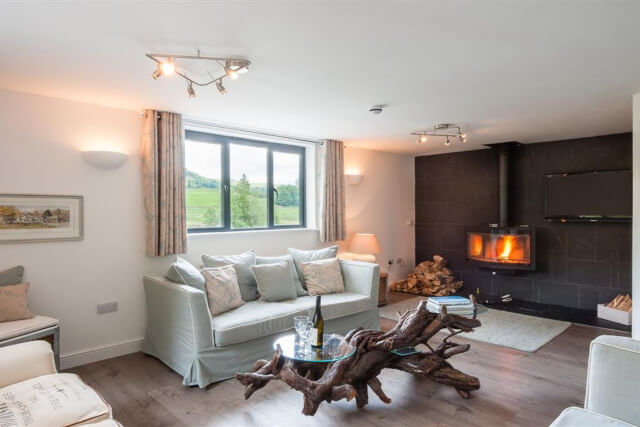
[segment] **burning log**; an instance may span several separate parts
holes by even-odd
[[[625,311],[631,311],[632,307],[632,300],[629,295],[625,295],[619,294],[616,298],[606,305],[607,307]]]
[[[425,261],[416,266],[413,272],[409,274],[407,280],[393,282],[389,287],[391,291],[405,292],[414,294],[434,296],[448,296],[453,294],[463,286],[463,282],[454,280],[454,276],[451,270],[447,266],[447,262],[441,255],[433,255],[433,261]]]

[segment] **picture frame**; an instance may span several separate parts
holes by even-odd
[[[0,194],[0,243],[46,242],[83,240],[84,235],[83,206],[83,196],[12,194]]]

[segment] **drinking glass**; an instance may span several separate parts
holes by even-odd
[[[309,336],[313,327],[313,323],[309,321],[301,324],[301,330],[299,334],[302,341],[302,354],[306,355],[310,353],[309,348]]]
[[[303,344],[305,342],[302,340],[303,336],[302,335],[307,327],[306,324],[309,323],[309,317],[307,316],[295,316],[294,319],[294,326],[299,338],[299,344]]]

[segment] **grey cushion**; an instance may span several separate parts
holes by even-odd
[[[303,296],[308,295],[307,291],[303,287],[297,272],[294,261],[291,255],[287,254],[288,255],[268,257],[260,256],[256,256],[256,265],[271,264],[277,263],[285,261],[289,262],[290,266],[291,275],[294,282],[295,287],[297,296]]]
[[[291,272],[290,262],[286,261],[280,263],[260,265],[255,265],[251,267],[255,277],[261,301],[268,302],[275,302],[290,299],[294,299],[297,295]]]
[[[321,308],[323,319],[328,320],[342,317],[366,311],[371,309],[375,306],[372,298],[361,294],[345,292],[346,293],[329,294],[321,296]],[[305,309],[308,316],[313,316],[315,309],[315,296],[300,297],[295,300],[282,301],[281,304],[286,304],[299,309]]]
[[[22,266],[17,266],[12,268],[0,271],[0,286],[5,285],[14,285],[23,283],[24,267]]]
[[[320,260],[329,258],[333,258],[337,257],[338,245],[315,250],[302,250],[288,247],[287,252],[293,257],[297,273],[304,289],[306,289],[306,287],[303,275],[302,264],[305,262]]]
[[[223,255],[217,256],[203,255],[202,260],[205,267],[220,267],[226,265],[233,265],[236,270],[237,277],[242,299],[246,302],[256,300],[258,296],[256,281],[250,266],[256,265],[256,259],[254,251],[252,250],[238,255]]]
[[[255,339],[293,329],[293,317],[299,315],[306,315],[307,311],[288,304],[278,303],[265,303],[258,301],[252,301],[233,310],[214,317],[211,320],[214,333],[215,345],[219,347]]]
[[[174,282],[190,285],[198,289],[205,291],[205,278],[197,268],[187,261],[180,257],[177,257],[176,261],[171,265],[165,275],[166,278]]]

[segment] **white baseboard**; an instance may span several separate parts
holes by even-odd
[[[72,353],[62,354],[60,360],[61,369],[63,370],[103,360],[128,354],[140,351],[142,347],[143,338],[136,338],[102,346],[95,347]]]

